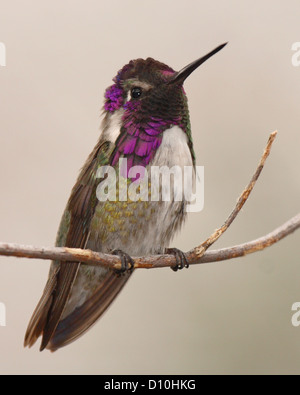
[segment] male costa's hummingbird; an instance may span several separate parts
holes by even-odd
[[[99,181],[97,174],[99,167],[110,165],[117,170],[120,159],[127,159],[127,168],[124,176],[128,184],[137,181],[129,177],[128,171],[137,164],[147,169],[152,166],[190,166],[194,169],[195,161],[187,100],[183,85],[186,78],[200,65],[223,48],[227,44],[223,44],[178,72],[166,65],[151,58],[133,60],[123,67],[113,80],[114,84],[105,91],[104,115],[100,139],[87,160],[72,191],[61,221],[56,241],[56,246],[87,249],[120,255],[122,263],[122,275],[106,268],[84,265],[74,262],[52,262],[48,280],[41,298],[29,323],[25,337],[24,345],[31,347],[42,334],[41,351],[46,348],[54,351],[74,341],[92,326],[108,307],[123,287],[132,273],[132,260],[129,256],[142,256],[167,252],[175,254],[178,264],[174,269],[182,268],[188,266],[184,254],[179,250],[167,248],[175,232],[179,230],[186,216],[186,201],[141,201],[123,200],[108,201],[99,201],[95,195]]]

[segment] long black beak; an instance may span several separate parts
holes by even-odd
[[[185,67],[175,74],[173,78],[167,83],[171,84],[182,84],[189,75],[202,64],[212,56],[214,55],[222,49],[228,44],[224,43],[213,50],[206,55],[191,63]]]

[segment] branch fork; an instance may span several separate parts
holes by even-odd
[[[270,153],[272,145],[277,135],[277,131],[270,134],[268,141],[256,170],[250,181],[240,196],[235,207],[222,226],[213,232],[203,243],[189,251],[185,254],[189,265],[209,263],[221,261],[244,256],[264,249],[272,245],[300,228],[300,213],[270,233],[258,239],[242,244],[227,248],[211,251],[207,251],[226,231],[238,215],[252,191],[264,167],[266,161]],[[121,262],[118,256],[100,253],[94,251],[63,247],[46,247],[42,248],[9,243],[0,242],[0,255],[35,259],[54,260],[63,262],[70,261],[97,266],[101,266],[112,269],[117,270],[121,268]],[[170,267],[176,265],[176,258],[172,255],[157,255],[155,256],[133,257],[134,265],[135,269],[144,268],[151,269],[149,268]]]

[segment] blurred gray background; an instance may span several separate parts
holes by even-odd
[[[61,215],[79,170],[98,139],[103,92],[119,69],[131,59],[152,56],[178,70],[227,40],[229,45],[195,72],[187,81],[185,86],[189,101],[197,164],[205,166],[205,208],[201,213],[191,214],[181,234],[174,240],[173,245],[186,251],[199,244],[223,223],[255,169],[270,132],[278,128],[279,133],[270,157],[254,191],[238,218],[214,248],[225,247],[254,239],[267,233],[299,212],[300,190],[299,176],[300,158],[300,68],[292,65],[292,44],[300,40],[300,2],[267,1],[133,0],[44,0],[0,0],[0,41],[6,44],[7,66],[0,68],[0,219],[0,240],[38,246],[53,246]],[[7,307],[7,327],[0,327],[0,374],[7,374],[258,374],[300,374],[300,329],[291,325],[291,304],[300,301],[299,231],[272,247],[245,258],[194,267],[175,274],[170,269],[139,270],[100,321],[81,339],[54,354],[38,352],[38,347],[23,350],[22,341],[28,321],[45,285],[49,265],[47,261],[0,257],[0,301]]]

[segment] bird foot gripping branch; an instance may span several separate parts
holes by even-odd
[[[171,267],[172,270],[176,272],[176,271],[181,270],[184,268],[189,268],[189,264],[186,256],[185,253],[180,250],[176,248],[167,248],[165,251],[166,254],[174,255],[176,260],[176,265],[172,266]]]
[[[131,273],[133,271],[134,267],[134,262],[132,258],[122,250],[117,249],[113,251],[112,250],[112,255],[118,255],[121,261],[121,268],[119,269],[115,269],[116,274],[120,276],[125,273],[127,272]]]

